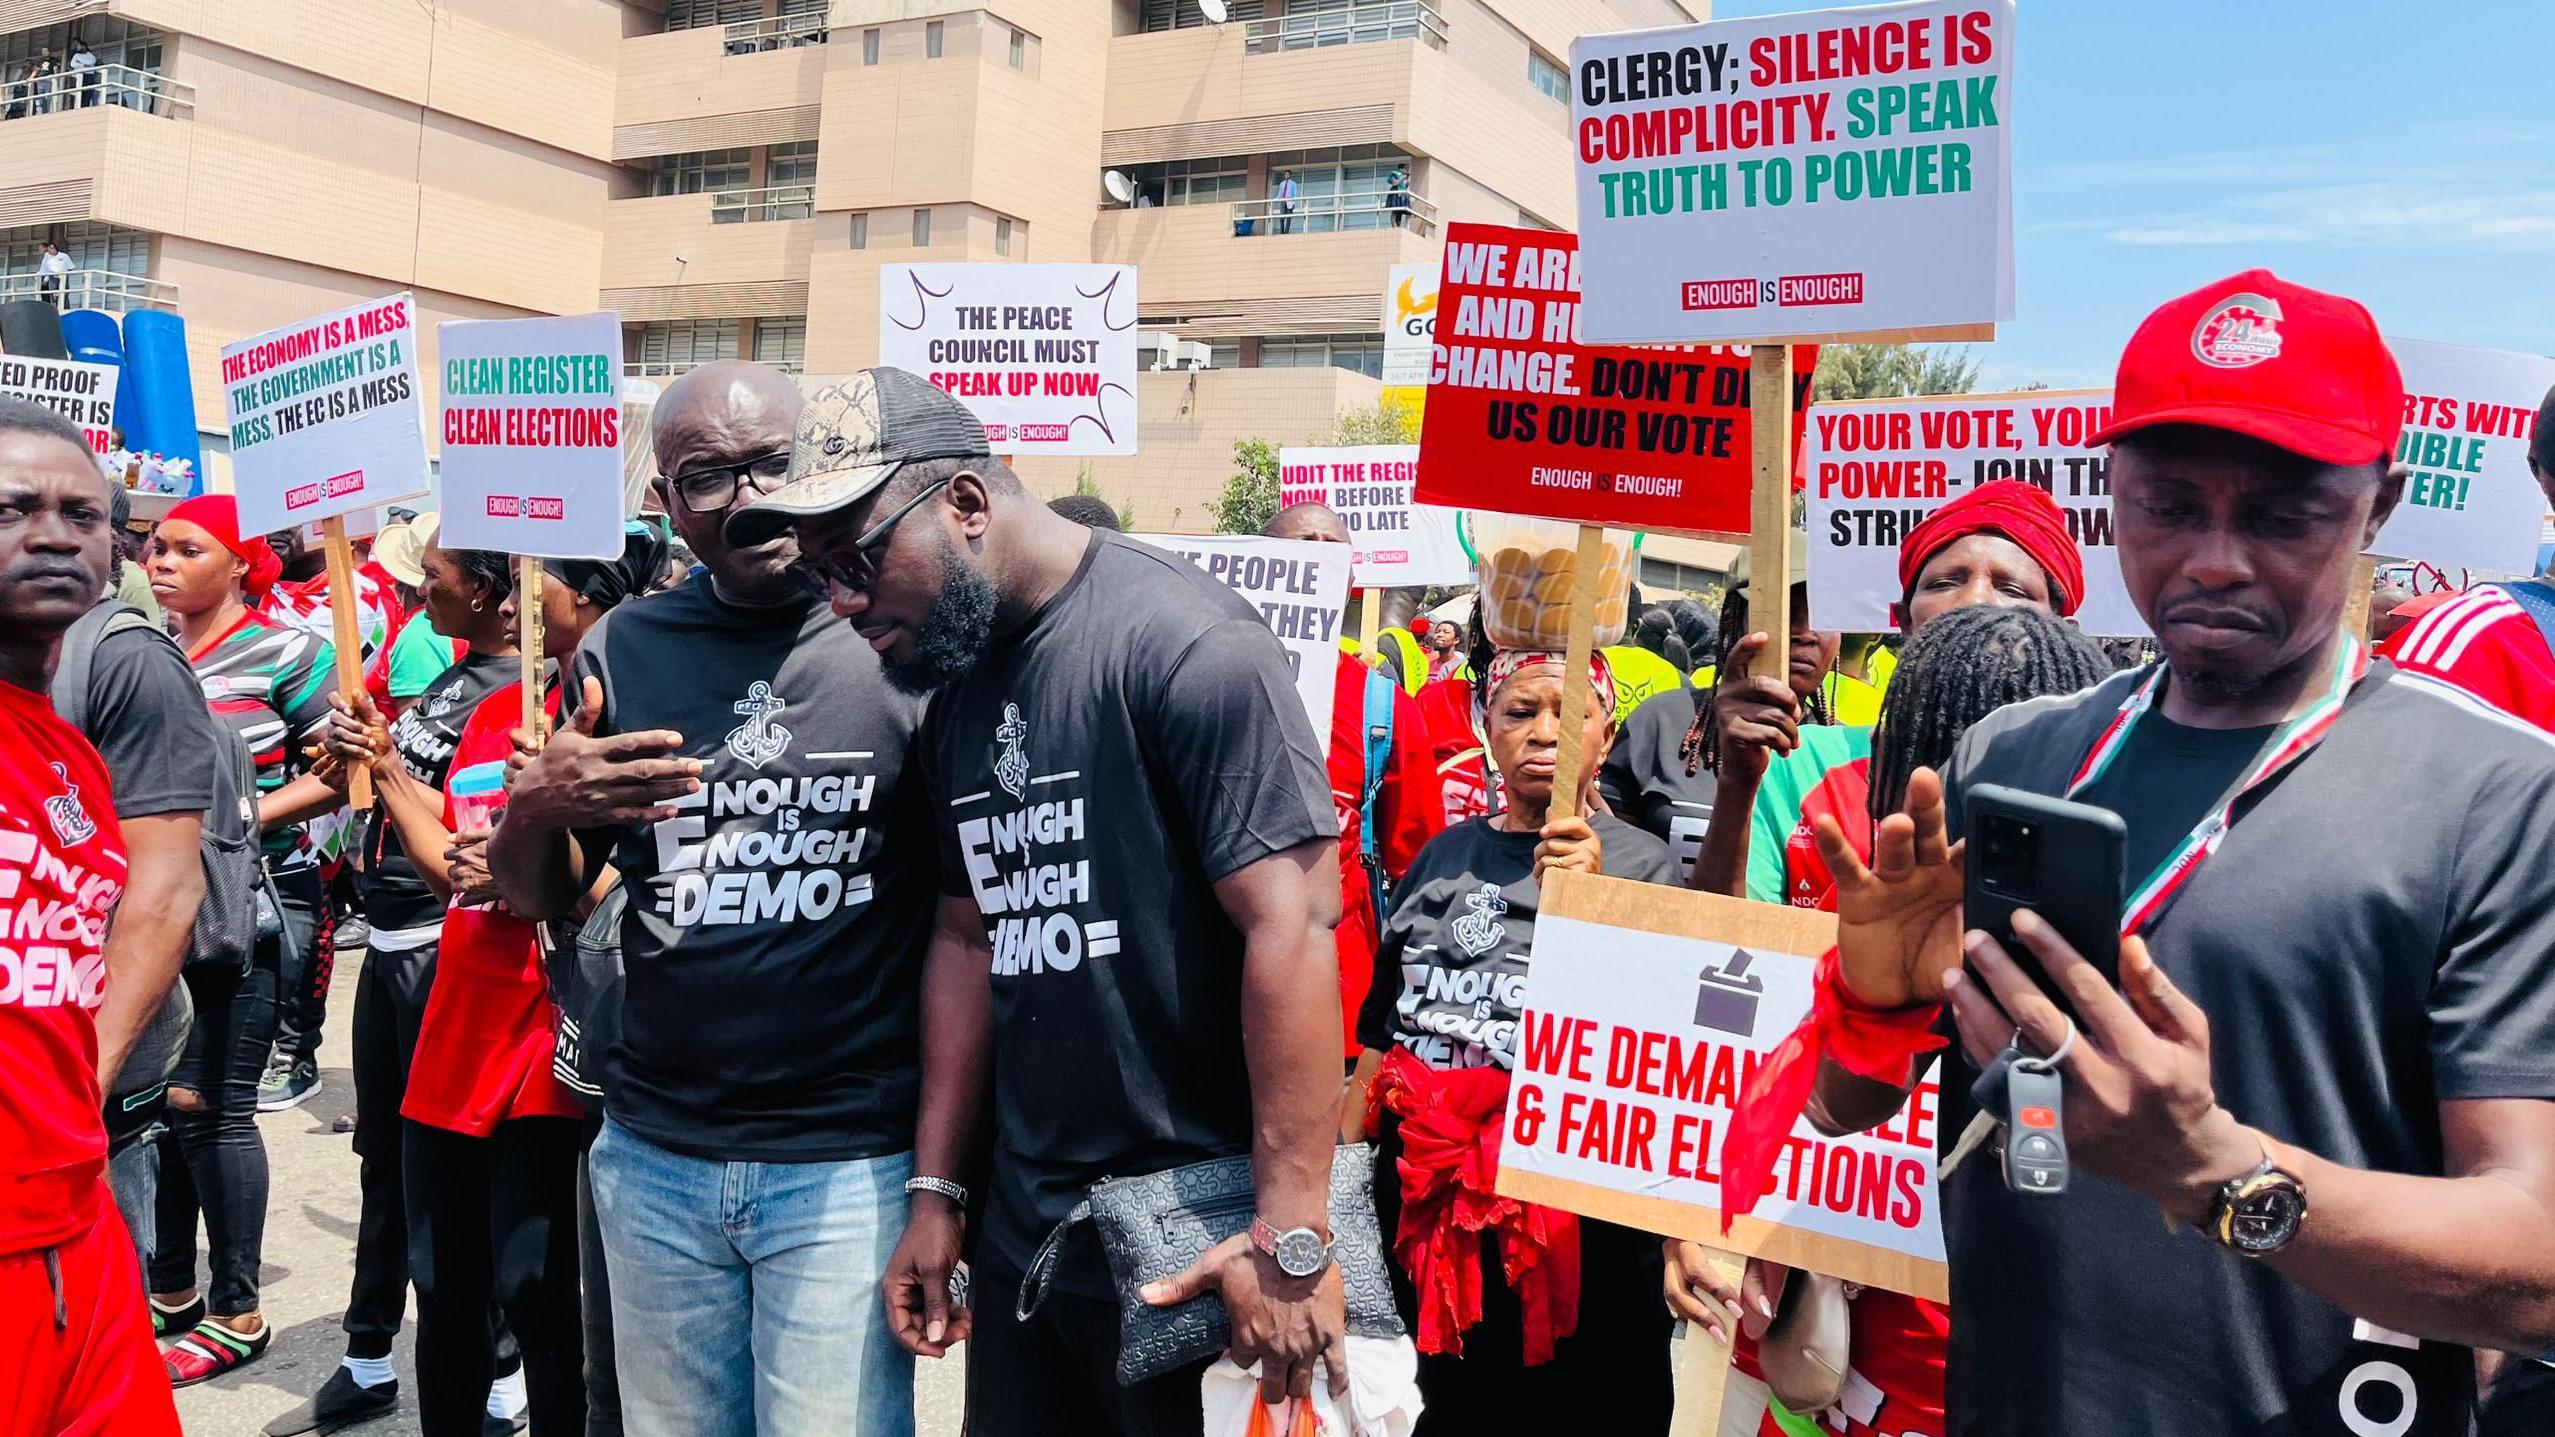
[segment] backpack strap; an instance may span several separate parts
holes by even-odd
[[[2534,621],[2551,652],[2555,652],[2555,588],[2542,578],[2498,583],[2494,585],[2511,597]]]
[[[85,736],[90,736],[88,724],[93,712],[91,686],[95,657],[104,640],[114,634],[139,629],[161,632],[149,616],[137,608],[109,596],[80,617],[64,634],[51,686],[51,698],[57,715]]]
[[[1360,801],[1360,847],[1379,925],[1385,911],[1384,865],[1377,849],[1376,811],[1392,750],[1396,685],[1389,675],[1370,667],[1366,674],[1364,692],[1365,771]]]

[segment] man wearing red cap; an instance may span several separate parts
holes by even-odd
[[[2418,620],[2394,639],[2390,654],[2404,671],[2439,678],[2542,728],[2555,730],[2555,584],[2542,577],[2514,583],[2482,585],[2462,595],[2447,596],[2413,617]],[[2551,504],[2555,502],[2555,393],[2550,390],[2538,413],[2528,449],[2528,467]]]
[[[1831,1131],[1866,1127],[1896,1111],[1947,1005],[1959,1037],[1941,1081],[1945,1143],[1969,1125],[1972,1082],[2008,1043],[2055,1061],[2072,1179],[2061,1196],[2014,1194],[1988,1158],[1962,1165],[1942,1186],[1955,1312],[1948,1410],[1958,1433],[2467,1433],[2473,1417],[2473,1347],[2536,1353],[2555,1347],[2555,899],[2555,834],[2535,818],[2555,802],[2555,742],[2447,685],[2376,663],[2340,625],[2357,562],[2399,497],[2389,460],[2402,420],[2402,382],[2370,316],[2361,306],[2254,270],[2171,301],[2144,322],[2123,356],[2109,427],[2123,580],[2165,657],[2072,697],[2005,709],[1969,730],[1945,776],[1919,770],[1866,866],[1831,822],[1818,835],[1838,882],[1839,950],[1823,969],[1813,1040],[1824,1053],[1810,1115]],[[1982,782],[2103,806],[2126,824],[2126,901],[2117,981],[2089,965],[2031,915],[2014,922],[2026,953],[1962,930],[1961,799]],[[2384,824],[2395,840],[2383,854],[2334,839]],[[2071,996],[2073,1021],[2033,981],[2037,968]]]

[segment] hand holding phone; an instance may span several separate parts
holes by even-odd
[[[1983,783],[1967,791],[1965,811],[1966,865],[1963,924],[1997,939],[2071,1021],[2079,1018],[2071,1003],[2013,934],[2012,916],[2026,907],[2042,918],[2111,984],[2118,986],[2125,826],[2117,815],[2095,806]]]

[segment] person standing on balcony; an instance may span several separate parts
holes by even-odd
[[[1386,207],[1391,214],[1393,227],[1398,228],[1406,227],[1411,205],[1411,174],[1407,162],[1396,165],[1387,178]]]
[[[78,105],[82,108],[94,107],[99,101],[99,58],[83,37],[75,40],[69,56],[69,67],[78,96]]]
[[[1274,193],[1277,206],[1276,232],[1281,235],[1290,234],[1301,189],[1289,170],[1279,170]]]
[[[70,257],[48,240],[43,244],[39,260],[39,288],[41,297],[58,308],[62,307],[67,276],[73,267]]]
[[[42,115],[51,113],[59,63],[47,48],[40,53],[38,60],[30,75],[33,114]]]

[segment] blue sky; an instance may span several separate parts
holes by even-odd
[[[1983,354],[1982,389],[2040,380],[2057,386],[2108,385],[2122,341],[2154,304],[2223,274],[2257,266],[2366,302],[2391,334],[2544,353],[2555,352],[2555,5],[2543,0],[2436,0],[2424,5],[2351,0],[2019,0],[2014,107],[2017,318]],[[1712,13],[1726,19],[1820,7],[1792,0],[1717,0]]]

